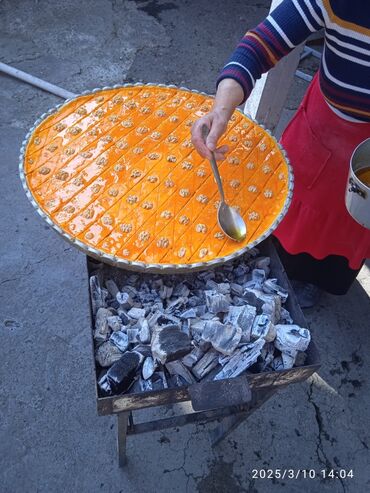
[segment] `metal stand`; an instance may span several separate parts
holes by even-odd
[[[275,387],[258,391],[254,393],[251,401],[245,404],[197,412],[191,412],[186,414],[139,423],[134,423],[133,411],[117,413],[118,431],[118,449],[119,467],[122,468],[127,464],[126,448],[127,436],[173,428],[193,423],[206,423],[217,420],[221,422],[215,429],[210,431],[212,448],[216,446],[242,423],[274,394],[278,391]]]

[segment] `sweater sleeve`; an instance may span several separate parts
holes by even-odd
[[[266,19],[255,28],[247,32],[238,45],[227,63],[224,67],[217,81],[217,86],[224,78],[231,78],[235,80],[242,86],[244,93],[244,102],[250,94],[257,80],[283,57],[304,41],[311,33],[320,30],[324,25],[324,18],[319,4],[320,0],[283,0],[270,14]]]

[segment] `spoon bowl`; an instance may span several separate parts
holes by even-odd
[[[226,204],[222,182],[214,154],[212,151],[210,163],[212,168],[221,198],[221,202],[217,212],[218,223],[222,231],[232,240],[240,242],[245,239],[247,232],[247,228],[243,219],[236,209]],[[202,132],[203,139],[205,140],[209,132],[208,126],[203,125]]]
[[[240,242],[244,240],[246,236],[247,230],[246,225],[243,219],[237,211],[237,210],[232,207],[227,205],[225,202],[221,202],[220,206],[219,206],[217,215],[218,219],[218,223],[223,232],[232,240]]]

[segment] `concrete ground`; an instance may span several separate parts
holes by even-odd
[[[18,175],[18,155],[22,140],[35,119],[48,108],[60,102],[58,98],[0,74],[1,184],[0,330],[2,338],[0,376],[0,489],[1,493],[134,492],[264,493],[273,491],[322,493],[339,492],[363,493],[370,491],[369,364],[370,330],[369,269],[366,265],[346,297],[325,296],[317,308],[307,313],[307,319],[321,352],[322,366],[319,373],[303,384],[296,384],[276,395],[216,449],[211,449],[207,431],[215,425],[192,426],[128,438],[129,463],[126,470],[118,470],[116,452],[116,420],[112,417],[98,417],[96,413],[90,335],[85,257],[54,234],[35,212],[23,192]],[[265,16],[269,4],[268,0],[128,1],[83,0],[73,1],[1,0],[0,5],[0,41],[2,61],[75,92],[128,81],[145,81],[171,83],[213,92],[216,75],[241,35]],[[317,479],[253,479],[252,470],[273,469],[313,469]],[[321,480],[321,469],[353,470],[353,478]],[[295,80],[287,107],[294,110],[306,86],[306,82]],[[304,61],[305,69],[310,71],[318,62]]]

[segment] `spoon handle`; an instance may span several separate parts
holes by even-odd
[[[210,162],[212,169],[213,173],[215,177],[219,192],[221,197],[221,201],[225,203],[225,199],[224,192],[222,182],[217,165],[214,154],[211,150],[211,157]],[[204,140],[205,140],[209,133],[209,129],[206,125],[202,125],[202,135]]]

